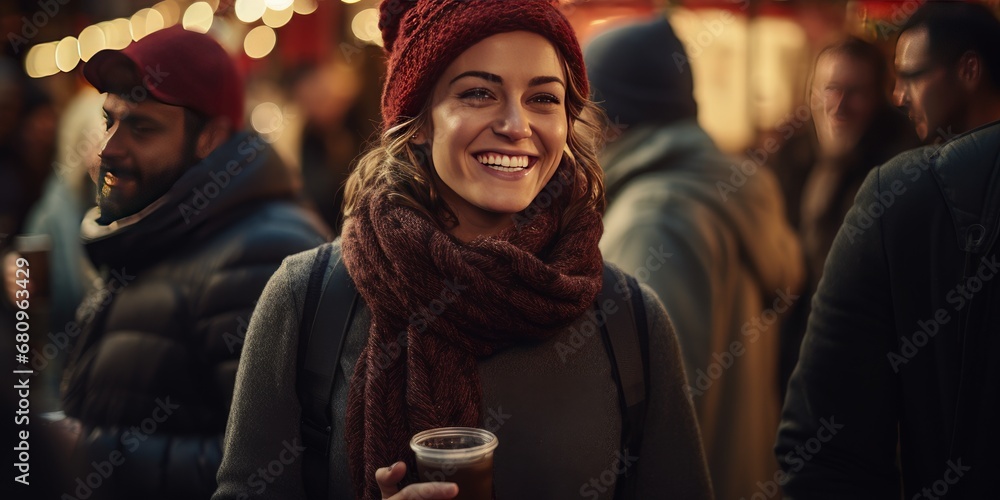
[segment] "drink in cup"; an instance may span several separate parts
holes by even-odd
[[[47,299],[49,295],[49,256],[51,249],[51,240],[48,235],[40,234],[16,236],[14,243],[14,250],[22,257],[27,260],[29,265],[24,268],[25,273],[20,273],[17,278],[23,280],[26,276],[29,281],[31,290],[31,300]]]
[[[458,427],[447,427],[428,430],[417,434],[411,440],[410,445],[415,453],[419,478],[421,482],[440,481],[457,483],[459,490],[456,500],[493,500],[493,453],[498,444],[497,436],[488,431],[474,428]]]

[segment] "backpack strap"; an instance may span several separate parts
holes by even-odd
[[[303,314],[300,324],[296,386],[299,400],[302,408],[300,431],[305,449],[303,464],[303,483],[308,498],[327,498],[329,490],[329,460],[333,421],[331,406],[333,388],[343,344],[351,325],[359,295],[343,263],[336,264],[327,285],[322,285],[332,252],[332,244],[322,246],[313,264],[305,299]]]
[[[613,369],[613,375],[619,388],[619,401],[622,418],[621,458],[626,461],[626,469],[616,482],[616,499],[623,500],[637,498],[637,471],[640,454],[648,396],[648,327],[645,308],[638,282],[626,273],[623,284],[612,269],[605,264],[603,276],[603,287],[597,298],[597,311],[604,311],[605,320],[601,330]]]

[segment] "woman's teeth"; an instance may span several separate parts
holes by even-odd
[[[496,170],[507,172],[514,172],[526,168],[529,163],[529,156],[513,156],[498,154],[481,154],[476,156],[477,160],[487,166]]]

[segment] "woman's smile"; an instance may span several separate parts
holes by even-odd
[[[527,176],[532,170],[537,161],[537,157],[525,154],[507,154],[499,152],[485,152],[472,155],[475,161],[479,163],[486,172],[499,178],[505,180],[520,180]]]

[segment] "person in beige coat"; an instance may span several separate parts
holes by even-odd
[[[761,492],[770,497],[780,488],[774,475],[779,470],[772,449],[779,418],[778,348],[781,316],[796,302],[804,280],[804,265],[798,240],[784,218],[783,201],[774,175],[753,157],[738,162],[724,156],[697,123],[689,66],[672,61],[686,61],[682,46],[665,18],[621,28],[597,37],[585,51],[588,72],[598,100],[622,134],[610,141],[602,156],[609,202],[600,249],[605,257],[653,288],[665,305],[679,338],[692,397],[699,421],[717,499],[735,500]],[[679,58],[663,57],[664,50]]]

